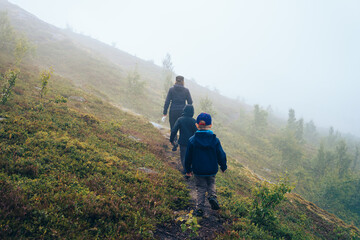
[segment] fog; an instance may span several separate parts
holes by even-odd
[[[313,120],[317,126],[328,127],[332,126],[342,132],[350,132],[360,137],[360,98],[359,94],[360,78],[360,2],[356,0],[332,1],[334,0],[300,1],[273,0],[254,1],[232,0],[223,1],[199,0],[195,1],[143,0],[120,1],[116,0],[31,0],[9,0],[47,22],[62,28],[71,28],[75,31],[92,37],[146,60],[152,60],[159,66],[167,53],[171,55],[176,73],[195,80],[202,85],[217,89],[224,95],[245,100],[249,104],[259,104],[265,107],[270,106],[285,117],[289,108],[295,109],[297,118],[303,117],[307,121]]]

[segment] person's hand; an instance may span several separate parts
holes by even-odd
[[[164,115],[161,120],[162,122],[166,122],[165,121],[167,115]]]
[[[192,175],[192,173],[186,173],[186,176],[191,177]]]

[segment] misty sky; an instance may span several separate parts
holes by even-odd
[[[203,86],[215,87],[223,94],[234,98],[238,96],[250,104],[260,104],[265,108],[269,105],[286,116],[289,107],[295,109],[297,118],[304,117],[305,121],[314,120],[316,125],[326,127],[332,126],[341,131],[360,135],[360,1],[354,0],[247,0],[228,0],[224,1],[202,0],[125,0],[9,0],[47,22],[62,28],[70,25],[74,31],[88,35],[109,44],[115,43],[118,48],[146,60],[152,60],[159,65],[167,52],[171,55],[176,73],[195,80]]]

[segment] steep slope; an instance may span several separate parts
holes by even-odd
[[[144,118],[123,112],[98,98],[87,94],[59,76],[53,76],[48,95],[41,99],[36,88],[38,81],[35,68],[28,64],[17,83],[15,94],[6,105],[1,105],[0,156],[0,204],[2,213],[0,219],[1,237],[5,239],[50,238],[73,238],[80,239],[99,238],[146,239],[161,238],[169,234],[170,239],[183,239],[198,232],[204,239],[214,238],[221,239],[237,238],[256,239],[270,239],[282,237],[286,239],[351,239],[360,237],[358,230],[345,224],[339,219],[296,195],[290,194],[285,202],[279,206],[279,221],[269,230],[251,223],[251,206],[254,196],[253,189],[262,182],[256,175],[229,158],[229,169],[225,174],[218,174],[218,192],[222,210],[217,213],[210,213],[209,218],[199,219],[200,229],[182,233],[179,217],[185,218],[193,208],[186,182],[176,168],[177,158],[173,156],[169,158],[167,139]],[[58,95],[67,95],[74,96],[66,103],[56,101]],[[208,223],[221,223],[221,228],[215,226]]]
[[[17,84],[16,95],[12,102],[0,108],[2,117],[0,135],[0,186],[0,204],[1,208],[0,227],[0,238],[7,239],[46,238],[91,239],[96,237],[129,239],[140,238],[152,238],[157,225],[172,220],[173,210],[186,207],[188,203],[188,192],[178,173],[167,165],[164,153],[165,138],[144,119],[124,113],[93,97],[72,89],[70,94],[77,93],[86,101],[71,100],[67,103],[55,103],[52,94],[60,94],[59,90],[49,93],[49,98],[40,99],[36,88],[27,86],[36,86],[36,79],[32,78],[23,69],[23,74]],[[63,79],[54,77],[55,82]],[[113,122],[106,119],[117,119]],[[63,83],[55,86],[60,88]]]
[[[111,101],[114,105],[132,109],[146,116],[154,121],[160,121],[164,99],[162,76],[162,71],[160,67],[90,38],[69,31],[56,28],[38,19],[34,16],[3,0],[0,7],[7,11],[12,23],[17,30],[24,33],[37,47],[37,56],[35,60],[40,67],[44,69],[52,67],[55,73],[71,80],[85,91],[93,94],[107,101]],[[191,90],[196,112],[202,111],[200,102],[204,97],[209,97],[216,112],[214,130],[220,130],[217,134],[227,136],[225,142],[233,142],[229,146],[235,143],[231,138],[242,133],[230,131],[231,124],[237,124],[249,118],[248,114],[253,108],[241,102],[221,96],[220,94],[198,85],[192,80],[186,80],[186,86]],[[145,91],[139,99],[135,99],[129,93],[127,76],[136,68],[146,86]],[[251,155],[241,159],[262,172],[264,161],[257,165],[252,161],[245,160],[252,159]],[[238,144],[234,149],[242,148],[242,144]],[[234,152],[233,156],[238,155],[239,152]],[[140,104],[133,104],[136,100]]]
[[[2,126],[5,142],[1,147],[10,151],[4,151],[3,159],[9,159],[20,150],[19,163],[3,161],[5,176],[3,182],[9,191],[20,184],[20,189],[28,186],[12,180],[12,176],[23,178],[39,178],[46,179],[46,175],[39,175],[39,169],[55,167],[36,158],[39,156],[30,151],[34,146],[29,143],[40,137],[39,148],[47,148],[47,142],[52,143],[49,156],[55,159],[63,155],[70,158],[59,167],[61,173],[62,167],[71,164],[78,154],[93,161],[99,161],[106,165],[108,157],[115,162],[119,159],[125,158],[129,175],[135,176],[135,183],[144,166],[156,166],[157,158],[168,161],[165,156],[157,153],[163,151],[162,146],[167,144],[162,135],[155,131],[147,121],[132,117],[117,110],[112,105],[130,107],[134,107],[127,93],[127,75],[138,63],[138,70],[148,83],[143,106],[135,106],[135,110],[152,119],[156,119],[160,116],[162,99],[161,90],[161,69],[149,62],[143,61],[99,42],[76,34],[52,27],[29,14],[4,1],[0,1],[0,8],[8,9],[9,15],[17,29],[26,33],[31,41],[37,45],[37,57],[33,59],[33,65],[25,61],[22,66],[22,82],[13,90],[17,94],[14,102],[1,108],[3,116],[8,117]],[[228,229],[233,229],[235,236],[251,237],[249,232],[255,231],[253,238],[262,234],[271,237],[277,234],[300,239],[302,237],[336,239],[343,234],[348,240],[352,235],[357,236],[358,232],[356,228],[351,228],[331,215],[303,200],[297,200],[295,206],[287,201],[278,233],[264,231],[260,228],[253,228],[249,222],[249,215],[252,189],[258,182],[251,172],[239,165],[237,161],[231,160],[232,168],[227,175],[219,177],[219,193],[224,204],[222,216],[229,221]],[[280,166],[281,152],[268,139],[278,137],[275,127],[270,126],[270,138],[254,130],[246,131],[237,117],[243,111],[247,112],[250,107],[215,94],[212,98],[217,112],[215,130],[223,141],[229,155],[261,171],[261,175],[270,174],[266,169],[281,170]],[[38,71],[50,66],[54,67],[54,77],[48,98],[54,100],[61,96],[70,99],[66,106],[47,102],[45,110],[41,99],[30,97],[40,95],[34,87],[40,86],[40,81],[36,82]],[[153,231],[156,224],[163,224],[173,216],[170,200],[164,197],[167,213],[160,213],[166,218],[158,220],[159,215],[148,213],[139,213],[141,217],[149,218],[150,226],[130,225],[130,236],[137,236],[136,231],[142,229]],[[187,81],[198,105],[200,97],[214,93],[199,86],[194,81]],[[12,57],[1,52],[1,70],[2,74],[10,66]],[[150,152],[142,151],[143,145],[133,147],[133,142],[122,145],[118,143],[128,138],[136,142],[140,139],[146,143]],[[24,203],[35,199],[14,195],[14,198],[22,199],[19,206],[24,206],[32,214],[34,209]],[[171,181],[177,181],[183,190],[185,185],[181,181],[181,176],[175,171]],[[188,195],[179,191],[181,206],[185,209],[184,199],[189,199]],[[139,203],[135,202],[130,211],[134,219],[138,218],[134,212]],[[14,212],[15,216],[43,217],[42,215],[30,215]],[[74,166],[81,170],[87,162],[83,161]],[[29,195],[35,194],[38,186],[34,185],[30,191]],[[92,184],[82,186],[85,195]],[[172,186],[167,186],[162,193],[171,192]],[[22,155],[23,149],[30,149],[28,155]],[[142,236],[151,237],[151,233],[145,233],[141,232]],[[309,152],[316,152],[314,147],[309,146]],[[100,214],[96,219],[109,218]],[[63,209],[50,213],[55,215],[64,210]],[[100,159],[89,157],[90,152]],[[153,154],[157,157],[143,157],[148,154]],[[73,147],[75,151],[75,157],[70,154]],[[86,223],[78,223],[88,230]],[[17,122],[21,122],[19,129],[15,128]],[[146,199],[142,196],[140,202],[140,206]],[[23,133],[29,140],[18,136]],[[118,220],[122,216],[110,215]],[[63,117],[68,120],[62,121],[56,120]],[[140,196],[128,194],[134,199]],[[112,144],[121,148],[112,149]],[[232,233],[223,233],[225,238]],[[44,123],[43,129],[37,122]],[[102,236],[108,230],[101,230]],[[43,222],[36,227],[44,227]],[[71,172],[62,176],[74,175]],[[155,189],[142,189],[151,192]],[[113,124],[122,126],[112,128]],[[96,226],[105,227],[98,222]],[[146,136],[142,132],[150,131]],[[57,131],[61,140],[57,140]],[[288,225],[289,229],[284,229],[284,225]],[[250,118],[246,113],[243,118]],[[122,151],[126,152],[132,156],[125,155]],[[94,194],[101,196],[101,191]],[[162,169],[167,172],[165,164]],[[94,144],[101,149],[93,148]],[[136,167],[130,168],[134,162]],[[88,174],[94,173],[92,168]],[[111,234],[119,234],[109,230]],[[105,197],[115,197],[110,194]],[[40,233],[34,230],[34,235]],[[122,154],[116,155],[117,150]]]

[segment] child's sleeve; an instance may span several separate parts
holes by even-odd
[[[217,156],[218,164],[220,165],[220,169],[224,172],[227,168],[227,161],[226,154],[223,149],[221,145],[220,141],[219,141],[217,149]]]
[[[185,158],[185,169],[186,173],[191,173],[192,171],[192,166],[193,146],[189,140],[187,147]]]

